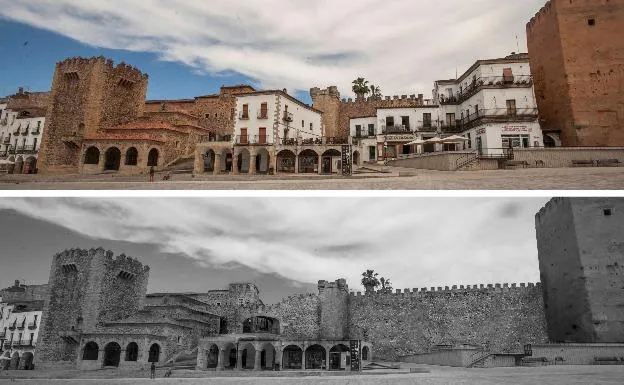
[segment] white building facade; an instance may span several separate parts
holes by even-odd
[[[23,303],[9,304],[2,302],[0,297],[0,356],[10,358],[12,361],[4,360],[0,360],[0,366],[4,365],[3,369],[8,369],[10,365],[14,365],[13,369],[29,369],[34,357],[41,322],[42,312],[42,308],[39,304]]]
[[[45,109],[39,108],[24,108],[14,109],[10,108],[10,100],[0,101],[0,160],[5,161],[1,168],[6,172],[15,173],[35,173],[37,169],[37,161],[45,123]],[[21,89],[17,96],[25,95]]]
[[[513,54],[505,58],[478,61],[458,79],[436,81],[433,92],[433,100],[427,100],[420,106],[413,108],[377,108],[375,116],[350,119],[350,130],[356,150],[362,155],[359,164],[365,162],[377,162],[409,155],[418,152],[455,151],[474,151],[486,156],[503,156],[512,148],[544,147],[544,143],[539,121],[528,56],[524,54]],[[465,142],[427,143],[420,145],[409,145],[414,141],[425,141],[436,138],[443,139],[453,135],[460,135],[467,139]]]

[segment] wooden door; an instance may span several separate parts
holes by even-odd
[[[240,143],[241,144],[246,144],[248,143],[248,139],[247,128],[241,128]]]
[[[258,143],[262,144],[266,144],[267,142],[266,132],[266,128],[262,127],[260,127],[259,130],[259,139]]]

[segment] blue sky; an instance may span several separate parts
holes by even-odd
[[[135,52],[94,47],[56,33],[0,18],[0,52],[4,53],[0,62],[0,97],[14,93],[20,87],[33,91],[46,91],[50,89],[55,63],[68,57],[79,56],[89,57],[102,55],[117,62],[124,61],[133,65],[150,75],[148,99],[170,99],[189,98],[218,92],[220,86],[243,83],[256,84],[254,80],[234,72],[214,76],[199,73],[194,69],[181,63],[159,60],[157,54],[145,52]],[[300,97],[308,96],[302,93]]]
[[[132,64],[150,75],[148,98],[161,99],[185,98],[215,92],[221,84],[234,84],[249,81],[265,89],[285,89],[309,103],[309,88],[337,85],[343,97],[352,97],[351,81],[361,76],[380,87],[383,95],[423,94],[430,99],[434,80],[451,78],[469,68],[476,60],[503,57],[514,51],[526,51],[525,25],[546,1],[530,0],[507,2],[502,7],[500,0],[384,0],[262,0],[210,0],[140,0],[0,0],[0,94],[9,94],[22,84],[33,90],[49,89],[55,62],[71,56],[105,56]]]

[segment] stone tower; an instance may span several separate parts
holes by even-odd
[[[96,138],[106,129],[135,119],[143,114],[148,80],[148,76],[136,69],[123,63],[113,67],[113,62],[102,57],[96,58],[73,58],[57,63],[54,75],[46,119],[46,125],[43,135],[38,167],[42,173],[77,172],[83,140],[89,138]]]
[[[536,227],[539,262],[547,320],[549,339],[554,342],[563,342],[567,341],[583,343],[606,342],[624,342],[624,198],[554,198],[536,216]]]
[[[314,88],[310,89],[310,95],[313,103],[313,107],[323,112],[322,122],[324,129],[323,135],[327,137],[339,137],[340,109],[341,103],[340,98],[340,94],[336,86],[331,86],[326,89]]]
[[[531,20],[526,27],[531,68],[542,129],[545,134],[560,134],[562,146],[624,146],[624,48],[624,39],[616,38],[615,31],[624,30],[624,0],[599,1],[595,0],[550,0]]]
[[[328,282],[322,280],[318,282],[318,287],[320,303],[320,339],[336,340],[347,339],[349,334],[348,322],[349,306],[349,291],[345,279],[339,279],[334,282]]]
[[[49,277],[49,298],[44,308],[36,356],[39,364],[58,366],[64,363],[68,365],[76,359],[77,349],[82,333],[95,333],[101,323],[125,318],[134,314],[142,307],[146,292],[149,273],[149,267],[143,265],[138,261],[122,254],[114,258],[112,252],[99,248],[88,250],[74,249],[61,252],[54,256]]]

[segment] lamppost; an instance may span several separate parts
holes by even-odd
[[[387,158],[388,146],[388,142],[386,141],[384,141],[384,165],[387,165]]]

